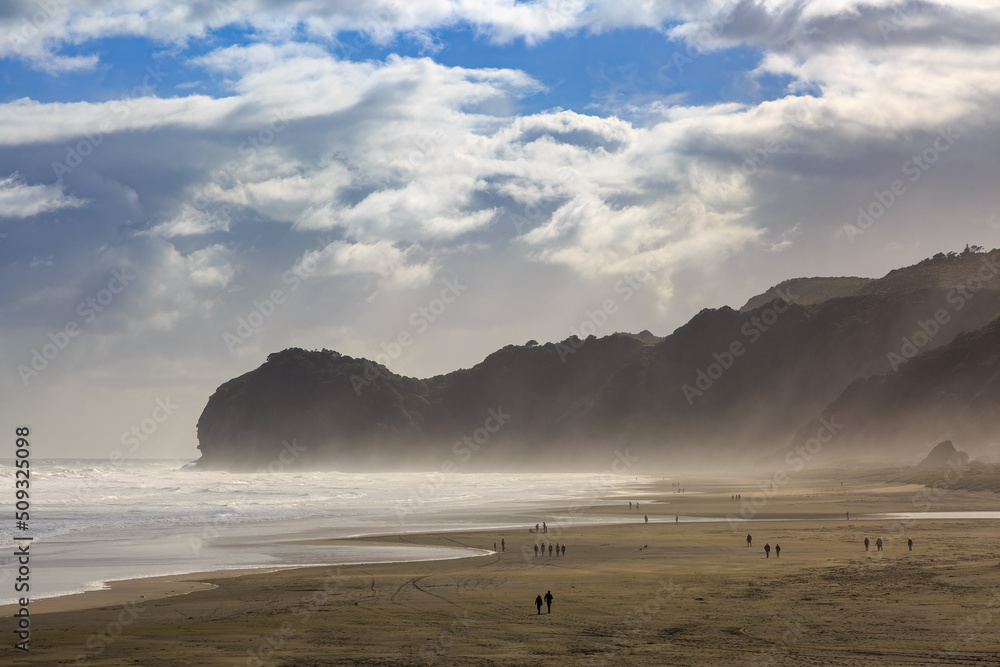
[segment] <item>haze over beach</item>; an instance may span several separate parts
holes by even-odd
[[[0,10],[0,429],[0,494],[11,515],[0,526],[0,603],[12,634],[2,664],[170,665],[519,664],[549,659],[578,664],[903,664],[997,661],[996,491],[1000,491],[1000,240],[996,180],[1000,144],[1000,8],[972,0],[768,1],[415,0],[156,3],[19,0]]]

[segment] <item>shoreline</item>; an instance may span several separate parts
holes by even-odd
[[[421,548],[448,547],[481,552],[461,555],[411,559],[252,566],[100,581],[101,589],[66,593],[31,600],[31,612],[38,615],[96,609],[123,604],[136,599],[150,601],[218,588],[212,581],[248,576],[265,575],[281,571],[390,566],[421,563],[433,563],[489,557],[498,554],[488,547],[447,544],[449,535],[483,536],[496,534],[518,536],[545,541],[547,533],[532,533],[526,529],[515,533],[505,526],[492,525],[481,528],[453,528],[438,530],[379,532],[342,537],[292,539],[285,543],[309,546],[409,546]],[[849,522],[922,521],[1000,521],[1000,512],[992,510],[967,510],[954,512],[926,512],[929,516],[921,518],[922,512],[873,512],[855,515]],[[751,518],[736,520],[751,530],[754,524],[807,522],[814,523],[841,523],[847,520],[838,514],[819,515],[809,513],[808,512],[761,512]],[[577,529],[598,528],[617,528],[637,525],[637,520],[626,521],[624,517],[607,518],[592,516],[585,520],[571,521],[570,526]],[[716,525],[729,523],[732,519],[719,515],[690,514],[680,517],[679,525],[701,524]],[[620,512],[619,505],[601,504],[596,501],[585,507],[595,513]],[[651,518],[648,523],[654,525],[675,525],[669,516]],[[17,603],[0,605],[0,615],[8,615],[20,608]],[[555,518],[571,509],[555,508],[543,513]],[[664,508],[670,503],[647,500],[649,507]],[[553,535],[566,528],[554,523]],[[941,517],[937,514],[960,514],[964,516]],[[691,493],[686,497],[697,498],[699,494]],[[647,491],[647,495],[660,497],[656,493]],[[974,514],[994,515],[981,518]]]
[[[945,659],[988,662],[1000,660],[991,625],[966,632],[968,616],[982,610],[1000,614],[1000,589],[987,584],[1000,575],[994,549],[995,519],[861,520],[860,514],[913,510],[912,499],[921,486],[863,482],[841,492],[837,481],[806,480],[777,489],[751,526],[715,521],[669,522],[674,515],[723,514],[734,509],[729,482],[701,481],[702,493],[675,497],[663,486],[659,504],[640,497],[640,510],[629,510],[622,496],[587,508],[580,517],[601,517],[603,522],[550,523],[548,533],[467,529],[306,540],[312,544],[366,544],[480,549],[480,554],[446,560],[212,572],[114,583],[109,590],[51,599],[52,609],[32,602],[32,656],[12,650],[9,664],[166,665],[387,665],[440,664],[519,665],[547,659],[573,665],[762,664],[907,665]],[[932,509],[955,512],[992,511],[994,494],[945,490]],[[555,595],[552,613],[537,614],[531,600],[549,590]],[[535,555],[534,545],[555,543],[568,546],[565,556]],[[848,507],[852,519],[830,520]],[[764,555],[763,542],[783,550]],[[565,507],[551,507],[547,514],[566,514]],[[753,532],[753,547],[745,545],[746,532]],[[884,551],[876,551],[876,538],[884,539]],[[812,517],[783,522],[785,515]],[[491,549],[503,539],[506,552]]]

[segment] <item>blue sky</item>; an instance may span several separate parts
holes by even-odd
[[[913,4],[891,0],[724,1],[541,0],[368,2],[247,0],[220,12],[216,0],[137,8],[124,0],[66,0],[48,5],[17,2],[0,19],[0,282],[0,392],[8,402],[0,427],[27,421],[47,428],[42,454],[108,457],[127,430],[167,397],[182,406],[134,456],[196,458],[195,422],[213,389],[285,347],[327,348],[371,359],[411,326],[409,317],[454,280],[467,287],[460,298],[386,365],[403,375],[426,376],[468,366],[506,344],[564,339],[615,291],[614,286],[652,262],[660,268],[597,333],[649,330],[665,335],[705,307],[736,306],[785,278],[816,275],[876,275],[967,243],[1000,247],[995,179],[1000,101],[1000,11],[971,0]],[[954,139],[873,224],[859,222],[915,156],[932,150],[942,133]],[[232,333],[251,316],[262,321],[234,345]],[[283,298],[274,310],[266,305],[277,289]]]
[[[685,43],[666,35],[666,28],[627,28],[593,35],[558,35],[539,44],[527,44],[523,39],[497,45],[468,26],[457,29],[440,30],[426,37],[400,35],[387,44],[378,44],[364,31],[343,31],[324,46],[332,56],[352,61],[382,60],[394,54],[415,58],[430,57],[443,65],[467,68],[514,68],[529,74],[544,86],[544,90],[519,100],[518,113],[534,113],[559,108],[606,116],[624,112],[626,106],[664,99],[697,106],[721,102],[757,103],[786,96],[790,76],[752,75],[763,55],[761,48],[739,45],[690,56]],[[99,57],[99,64],[86,71],[41,73],[29,63],[8,59],[2,69],[4,102],[26,97],[42,102],[108,101],[139,94],[135,82],[143,80],[149,67],[170,73],[171,83],[156,91],[159,96],[199,93],[222,97],[230,93],[223,78],[191,61],[226,46],[253,44],[264,40],[257,31],[228,25],[183,45],[169,45],[149,38],[121,36],[62,46],[58,54],[68,57]]]

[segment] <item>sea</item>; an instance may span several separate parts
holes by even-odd
[[[14,587],[19,568],[15,555],[15,537],[30,539],[30,595],[32,600],[100,589],[117,580],[223,570],[447,559],[489,553],[493,546],[488,539],[480,548],[412,546],[362,543],[330,545],[305,543],[319,539],[357,537],[413,532],[494,529],[498,532],[525,531],[544,521],[553,526],[570,523],[614,521],[610,518],[584,517],[576,510],[606,498],[626,495],[637,478],[611,474],[522,474],[285,472],[277,473],[234,473],[195,470],[183,460],[42,460],[32,460],[27,529],[18,528],[14,518],[15,470],[12,461],[0,461],[0,505],[11,508],[0,521],[0,605],[15,603],[18,596]]]

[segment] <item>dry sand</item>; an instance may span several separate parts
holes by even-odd
[[[505,538],[507,553],[448,561],[198,575],[124,582],[107,591],[32,603],[32,653],[4,649],[3,665],[272,665],[277,666],[360,665],[839,665],[1000,664],[1000,563],[995,553],[997,520],[860,521],[861,513],[925,510],[996,510],[994,494],[945,491],[927,498],[924,487],[893,485],[832,473],[780,484],[748,526],[684,521],[695,516],[721,516],[741,510],[730,494],[741,492],[747,500],[758,488],[745,480],[684,478],[685,495],[664,482],[637,487],[638,511],[619,499],[579,514],[621,519],[618,525],[587,526],[571,523],[540,536],[522,532],[463,532],[381,537],[378,541],[487,548]],[[566,557],[523,555],[536,539],[567,544]],[[550,589],[555,597],[551,614],[538,615],[532,601]],[[781,544],[781,557],[764,558],[764,543]],[[877,536],[886,541],[883,553],[874,551]],[[867,535],[873,545],[866,555],[862,541]],[[747,531],[753,534],[753,548],[744,545]]]

